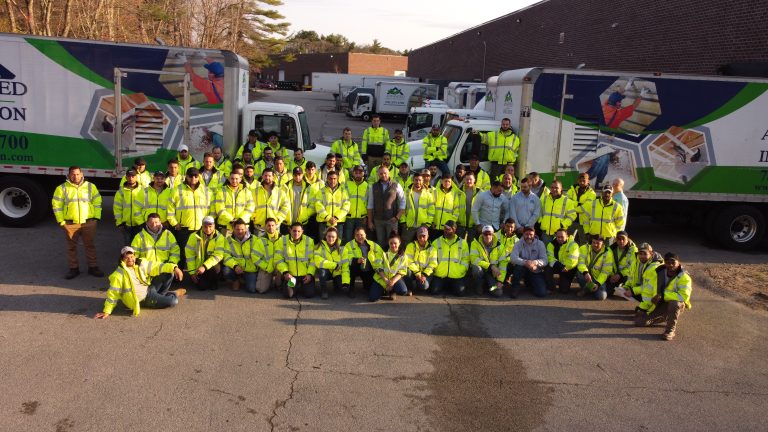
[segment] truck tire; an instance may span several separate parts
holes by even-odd
[[[362,120],[366,122],[370,122],[372,117],[372,115],[370,112],[366,112],[362,114],[361,119]]]
[[[766,231],[765,218],[759,210],[751,206],[745,205],[736,205],[723,208],[713,219],[714,223],[712,229],[714,236],[722,246],[729,249],[742,250],[749,250],[758,246],[761,242]]]
[[[50,201],[43,187],[33,180],[25,177],[11,175],[0,177],[0,223],[6,226],[17,227],[29,227],[41,220],[47,213],[50,207]]]

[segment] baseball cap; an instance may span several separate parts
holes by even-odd
[[[494,228],[490,225],[486,225],[482,227],[482,233],[491,232],[489,233],[494,233]]]
[[[428,230],[426,227],[422,226],[419,228],[418,229],[416,234],[417,236],[424,235],[428,235]]]
[[[125,246],[120,250],[121,256],[123,256],[128,253],[134,253],[135,255],[135,250],[130,246]]]
[[[297,166],[292,171],[293,174],[303,174],[303,172],[302,168]]]
[[[165,177],[165,173],[162,171],[157,171],[152,175],[155,177],[162,176],[160,177]]]
[[[215,223],[214,218],[211,216],[207,216],[203,218],[202,223],[202,224],[206,225],[206,224],[210,225]]]
[[[182,144],[179,148],[179,152],[185,151],[189,151],[189,147],[185,144]]]
[[[623,237],[627,238],[629,237],[627,232],[623,230],[617,232],[616,237]]]
[[[250,136],[257,137],[258,135],[257,131],[254,129],[253,129],[248,132],[249,137]]]
[[[126,171],[126,177],[131,176],[135,176],[137,175],[137,171],[134,169],[130,169]]]
[[[613,192],[612,186],[608,184],[607,184],[602,188],[602,192]]]
[[[220,77],[224,75],[224,66],[219,62],[213,61],[215,62],[208,63],[204,65],[203,65],[209,72],[213,74],[217,77]]]
[[[440,128],[441,127],[437,124],[433,124],[431,128],[434,130],[439,130]]]
[[[444,225],[444,226],[452,228],[456,228],[457,226],[455,221],[451,220],[448,220]]]
[[[638,251],[645,251],[650,252],[653,250],[650,244],[649,243],[643,242],[638,247]]]

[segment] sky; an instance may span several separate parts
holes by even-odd
[[[355,1],[345,0],[282,0],[284,5],[275,7],[291,25],[290,29],[291,33],[301,30],[313,30],[322,35],[334,33],[342,35],[359,45],[372,43],[374,38],[379,40],[383,46],[396,50],[415,49],[515,11],[537,2],[539,0],[481,0],[473,3],[469,2],[426,0],[372,0]]]

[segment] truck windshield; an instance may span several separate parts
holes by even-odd
[[[415,131],[420,129],[427,128],[431,127],[433,123],[433,115],[430,113],[416,113],[409,115],[409,121],[408,125],[410,131]]]
[[[274,132],[278,134],[280,144],[284,147],[290,149],[296,149],[298,141],[297,132],[297,125],[295,119],[286,114],[274,114],[270,115],[260,114],[256,114],[254,121],[254,127],[259,134],[259,140],[263,142],[267,142],[269,133]],[[304,113],[300,113],[302,116]]]
[[[463,128],[457,126],[451,125],[447,125],[443,130],[443,134],[447,139],[447,150],[449,157],[453,154],[455,148],[460,139],[463,134]]]
[[[450,112],[445,115],[441,128],[444,128],[446,124],[452,120],[459,119],[460,117],[459,115],[455,113]]]

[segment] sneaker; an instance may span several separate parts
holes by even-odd
[[[661,336],[662,339],[668,341],[670,341],[674,339],[675,335],[675,331],[674,330],[672,331],[665,331]]]
[[[179,299],[185,296],[187,291],[187,290],[183,288],[179,288],[174,291],[171,292]]]
[[[106,275],[97,267],[89,267],[88,272],[89,275],[96,277],[103,277]]]
[[[325,290],[321,292],[321,299],[323,300],[327,300],[329,297],[329,295],[327,291]]]
[[[65,274],[64,278],[68,280],[70,280],[78,276],[80,273],[78,268],[71,268],[67,274]]]

